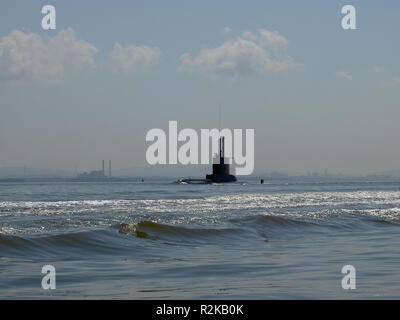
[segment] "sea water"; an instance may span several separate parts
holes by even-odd
[[[288,181],[259,183],[255,180],[232,184],[176,185],[165,179],[141,182],[126,182],[0,183],[0,299],[267,299],[400,299],[400,182],[300,182]],[[356,271],[356,288],[348,291],[342,288],[342,268],[346,265],[353,265]],[[44,276],[41,272],[44,265],[53,265],[56,271],[56,289],[44,290],[41,283]]]

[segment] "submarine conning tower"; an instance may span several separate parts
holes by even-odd
[[[225,161],[225,150],[224,137],[220,137],[219,142],[219,159],[218,163],[213,163],[213,173],[211,174],[206,175],[206,179],[216,183],[233,182],[237,181],[237,180],[235,176],[230,174],[230,167],[229,163],[224,163],[230,161]]]

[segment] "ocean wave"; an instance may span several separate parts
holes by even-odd
[[[279,226],[283,227],[300,226],[318,226],[318,223],[310,221],[298,220],[283,216],[263,215],[252,215],[254,216],[249,216],[236,219],[230,219],[229,222],[241,224],[244,223],[249,223],[255,226]]]
[[[118,225],[118,231],[123,234],[134,236],[140,238],[144,238],[156,240],[161,240],[191,242],[211,242],[222,239],[229,240],[240,239],[242,230],[238,228],[224,228],[208,227],[176,225],[170,225],[149,221],[140,221],[142,222],[132,224],[126,223],[122,223]]]
[[[376,230],[377,228],[394,227],[400,226],[399,221],[394,221],[371,215],[361,215],[347,212],[339,215],[334,219],[315,219],[290,217],[282,215],[257,214],[234,217],[228,217],[212,224],[184,223],[166,223],[162,221],[141,220],[134,222],[122,222],[109,226],[81,231],[33,235],[15,234],[6,234],[2,231],[14,232],[2,226],[0,234],[0,257],[9,256],[28,257],[34,259],[61,257],[71,259],[75,257],[105,255],[117,255],[126,256],[143,249],[144,253],[149,247],[158,248],[163,245],[191,246],[202,245],[216,245],[225,247],[252,246],[262,241],[272,241],[277,240],[309,237],[316,233],[365,230]]]
[[[393,226],[400,221],[400,191],[356,191],[352,192],[314,192],[257,194],[249,193],[204,196],[200,198],[186,199],[106,200],[42,201],[10,201],[0,202],[0,234],[20,235],[76,232],[78,230],[91,230],[110,227],[117,224],[138,224],[138,236],[163,237],[188,239],[183,236],[186,231],[177,232],[173,227],[189,225],[189,235],[196,235],[199,241],[205,241],[200,236],[204,229],[213,230],[224,229],[223,236],[228,237],[226,229],[235,229],[228,236],[235,238],[249,236],[264,229],[270,232],[288,229],[317,228],[331,228],[342,229],[368,227],[376,227],[378,223],[366,219],[372,218],[382,221],[391,221]],[[172,228],[167,227],[154,230],[144,221],[152,221]],[[210,240],[217,235],[207,234]],[[236,229],[242,230],[240,234]]]
[[[30,236],[10,235],[0,234],[0,256],[19,256],[30,257],[34,259],[50,257],[64,256],[69,258],[102,254],[114,254],[123,253],[124,246],[122,245],[121,240],[115,237],[115,232],[105,229],[76,232],[71,232],[59,234],[51,234],[36,236]]]

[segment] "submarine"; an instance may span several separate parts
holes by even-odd
[[[236,182],[237,178],[234,175],[230,174],[230,165],[225,157],[225,144],[224,137],[220,137],[219,142],[219,154],[216,158],[217,162],[212,164],[212,173],[206,175],[206,179],[185,179],[176,181],[181,184],[202,184],[221,183],[225,183]]]
[[[207,174],[206,176],[206,180],[209,180],[214,183],[219,183],[236,182],[237,180],[235,176],[230,174],[230,164],[226,163],[224,154],[225,148],[224,137],[221,137],[219,141],[219,160],[217,157],[217,163],[213,163],[212,170],[212,174]]]

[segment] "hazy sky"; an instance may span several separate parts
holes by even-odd
[[[400,169],[400,64],[400,2],[370,0],[230,1],[17,1],[5,0],[0,2],[0,167],[29,167],[73,169],[76,164],[80,170],[97,169],[101,159],[112,159],[115,168],[137,167],[145,165],[146,131],[158,127],[166,129],[170,120],[177,120],[180,128],[212,128],[218,126],[218,107],[223,109],[222,126],[230,128],[255,128],[255,171],[309,172],[327,169],[331,172],[362,173]],[[44,31],[41,27],[41,7],[46,4],[55,5],[57,12],[57,29]],[[357,8],[357,30],[343,30],[341,26],[341,7],[347,3]]]

